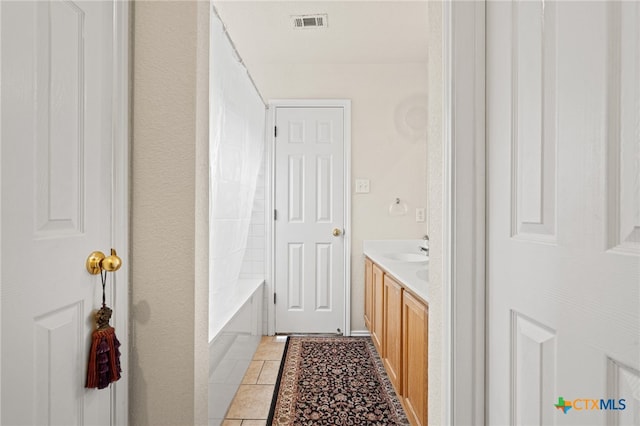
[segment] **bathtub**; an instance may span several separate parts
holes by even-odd
[[[209,420],[214,422],[223,418],[248,368],[262,337],[264,329],[263,309],[264,301],[264,279],[240,279],[238,283],[239,294],[243,296],[239,300],[243,302],[240,308],[232,314],[227,322],[219,327],[209,345]]]

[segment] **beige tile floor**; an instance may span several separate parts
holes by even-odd
[[[277,336],[264,336],[262,339],[236,394],[225,416],[222,426],[265,426],[269,411],[285,344],[286,338]]]

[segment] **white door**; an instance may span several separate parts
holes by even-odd
[[[640,2],[575,2],[519,1],[515,2],[487,2],[487,141],[488,153],[487,386],[487,423],[491,425],[640,425]]]
[[[1,244],[1,424],[6,425],[106,425],[115,423],[115,388],[126,394],[126,382],[103,390],[85,389],[89,345],[94,325],[94,311],[102,303],[99,276],[89,275],[84,262],[93,250],[108,252],[117,233],[112,227],[112,166],[115,132],[114,75],[114,3],[107,1],[74,2],[70,1],[4,2],[0,4],[1,24]],[[123,358],[127,353],[126,329],[115,330],[122,343]],[[113,307],[113,276],[109,276],[107,303]],[[127,309],[126,304],[115,308],[112,325],[122,309]]]
[[[307,108],[277,107],[275,112],[277,132],[275,140],[275,206],[277,213],[275,224],[275,277],[276,305],[275,325],[277,333],[333,333],[344,329],[345,283],[345,240],[344,185],[345,175],[344,152],[344,108]]]

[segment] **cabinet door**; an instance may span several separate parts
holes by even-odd
[[[401,344],[402,334],[402,286],[390,277],[384,274],[383,285],[383,303],[384,307],[383,340],[384,351],[383,360],[388,375],[398,394],[402,394],[402,348]]]
[[[428,307],[405,290],[402,302],[403,364],[403,386],[402,395],[406,411],[412,425],[427,425],[427,411],[428,377],[427,365],[428,355]]]
[[[366,257],[365,262],[365,281],[364,296],[365,300],[364,313],[364,319],[366,328],[370,331],[373,329],[371,329],[373,302],[373,273],[372,269],[373,265],[372,261]]]
[[[375,263],[372,266],[373,287],[372,296],[372,320],[371,337],[381,357],[384,357],[383,348],[383,325],[384,321],[383,308],[383,272]]]

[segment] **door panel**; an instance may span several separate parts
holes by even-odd
[[[511,58],[512,82],[513,127],[511,177],[515,194],[512,198],[512,233],[514,237],[524,240],[554,242],[555,238],[556,181],[555,177],[556,135],[556,57],[555,2],[550,2],[544,5],[544,21],[542,14],[543,2],[516,2],[513,7],[512,28],[514,40]]]
[[[344,226],[344,108],[308,108],[276,107],[276,124],[278,132],[275,142],[275,203],[278,217],[275,223],[276,332],[333,332],[344,327],[344,237],[342,233]],[[340,231],[339,235],[333,235],[334,228]]]
[[[315,311],[331,310],[332,306],[332,283],[333,279],[332,274],[333,253],[332,255],[333,246],[329,243],[316,243],[315,248],[316,257],[315,268],[316,274],[315,281],[316,285],[315,306],[314,305]]]
[[[332,222],[333,204],[332,191],[333,169],[333,158],[329,155],[324,156],[318,156],[316,159],[316,171],[317,175],[316,182],[316,223],[328,223]]]
[[[2,203],[1,360],[2,378],[1,405],[2,425],[38,424],[91,425],[111,424],[113,392],[84,389],[90,340],[94,325],[94,311],[101,303],[101,288],[98,277],[88,274],[84,262],[91,251],[109,249],[112,239],[112,213],[113,85],[114,6],[112,2],[43,1],[39,2],[1,2],[1,83]],[[109,283],[107,304],[113,305]]]
[[[640,51],[640,31],[638,27],[640,20],[640,6],[637,2],[623,3],[616,3],[609,5],[609,37],[611,45],[608,55],[608,122],[613,124],[608,129],[607,171],[608,185],[606,189],[608,197],[608,248],[621,253],[640,255],[640,193],[638,177],[638,159],[640,155],[639,133],[640,125]]]
[[[578,424],[582,425],[637,424],[640,414],[640,394],[628,390],[640,381],[640,260],[638,246],[640,164],[637,160],[640,122],[638,80],[640,16],[637,2],[514,2],[487,2],[487,144],[488,148],[487,313],[487,412],[488,424]],[[584,409],[579,403],[566,413],[556,407],[561,396],[567,402],[581,399],[626,400],[626,410]]]
[[[36,114],[36,156],[37,160],[36,177],[38,191],[36,197],[37,231],[40,235],[65,233],[75,234],[83,232],[84,212],[83,186],[85,170],[81,155],[85,147],[84,135],[82,131],[84,103],[83,33],[84,11],[73,3],[53,2],[38,2],[36,6],[36,62],[42,71],[36,76],[38,80],[35,94],[38,107]]]

